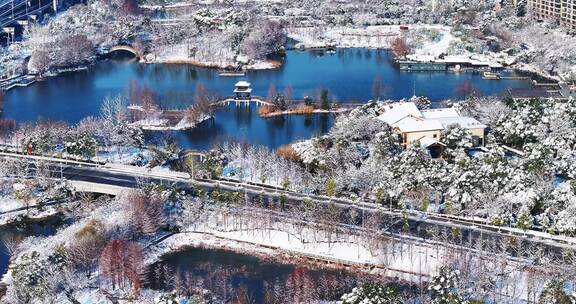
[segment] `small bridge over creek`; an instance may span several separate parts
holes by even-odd
[[[120,51],[123,51],[131,53],[136,57],[138,58],[142,58],[143,55],[136,49],[133,47],[129,45],[117,45],[112,47],[108,50],[107,54],[109,54]]]

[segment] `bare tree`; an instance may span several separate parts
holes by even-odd
[[[410,46],[407,42],[405,38],[399,37],[392,39],[391,45],[392,49],[392,50],[396,57],[404,57],[410,53],[412,48]]]
[[[7,254],[11,256],[17,251],[19,245],[22,241],[24,238],[24,236],[20,234],[7,232],[4,232],[1,238],[0,239],[2,242],[5,248]]]
[[[293,88],[289,85],[285,87],[283,91],[283,94],[285,101],[287,107],[290,108],[294,100]]]
[[[106,244],[106,239],[104,235],[105,229],[102,223],[93,219],[87,223],[83,228],[76,232],[74,241],[69,248],[67,252],[67,257],[77,270],[85,270],[88,275],[92,272],[93,268],[97,266],[100,253]]]
[[[154,94],[150,88],[146,86],[144,86],[141,90],[139,95],[140,97],[140,102],[143,109],[145,113],[150,114],[157,111],[159,109],[158,108]]]
[[[286,41],[285,24],[282,22],[270,20],[267,20],[255,25],[254,29],[244,41],[243,48],[244,53],[252,58],[259,59],[264,59],[265,57],[278,51],[283,47]]]
[[[271,83],[269,86],[267,96],[267,101],[271,103],[273,103],[276,98],[277,94],[276,86],[275,85]]]
[[[213,115],[211,102],[215,99],[209,95],[211,94],[206,90],[206,89],[202,83],[199,83],[196,85],[194,101],[195,99],[195,106],[199,112],[200,114],[209,115],[209,116]]]
[[[111,287],[112,291],[118,290],[127,291],[128,288],[132,289],[132,293],[137,295],[142,286],[141,275],[143,268],[143,257],[141,249],[137,243],[123,240],[111,240],[104,248],[100,256],[99,266],[100,286],[105,289]]]
[[[138,233],[149,234],[155,233],[161,226],[165,224],[166,218],[163,209],[164,202],[157,195],[136,191],[134,191],[125,198],[126,202],[126,213],[129,219],[129,222]]]
[[[58,42],[59,48],[56,53],[56,59],[59,65],[65,66],[82,64],[90,60],[90,59],[94,54],[94,44],[90,41],[86,35],[80,34],[64,35]]]
[[[127,116],[126,109],[123,98],[119,95],[114,97],[105,97],[101,107],[101,116],[104,120],[112,125],[116,125],[121,123],[125,120]]]

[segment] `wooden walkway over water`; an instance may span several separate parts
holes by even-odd
[[[211,106],[217,107],[226,106],[232,103],[234,103],[239,106],[242,105],[251,105],[249,104],[254,103],[258,106],[271,106],[275,105],[273,103],[266,100],[265,98],[257,96],[253,96],[252,98],[248,99],[238,99],[231,97],[227,97],[221,100],[211,103]]]
[[[230,104],[245,105],[249,105],[254,103],[258,106],[276,106],[273,102],[268,101],[266,98],[259,96],[254,96],[249,100],[242,100],[236,99],[232,97],[228,97],[219,101],[214,102],[210,105],[215,106],[226,106]],[[363,106],[367,103],[355,100],[351,100],[349,101],[331,101],[330,103],[331,107],[340,108],[346,107],[346,108]],[[289,99],[284,102],[291,105],[305,104],[307,100],[301,99]],[[310,104],[316,108],[320,108],[320,102],[315,101]]]

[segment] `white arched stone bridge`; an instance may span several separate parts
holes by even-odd
[[[124,51],[129,52],[133,54],[138,58],[142,58],[142,54],[140,54],[140,52],[133,47],[129,45],[116,45],[118,46],[113,46],[113,47],[109,49],[108,54],[109,54],[116,51]]]

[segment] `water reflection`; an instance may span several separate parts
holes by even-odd
[[[162,262],[152,265],[149,270],[148,281],[153,289],[170,291],[176,290],[181,294],[190,296],[208,290],[211,298],[217,298],[216,303],[314,303],[321,301],[335,301],[354,287],[364,283],[384,280],[375,277],[341,270],[311,269],[300,266],[278,263],[228,251],[192,248],[181,252],[172,254],[164,258]],[[409,290],[410,286],[401,286],[402,290]]]

